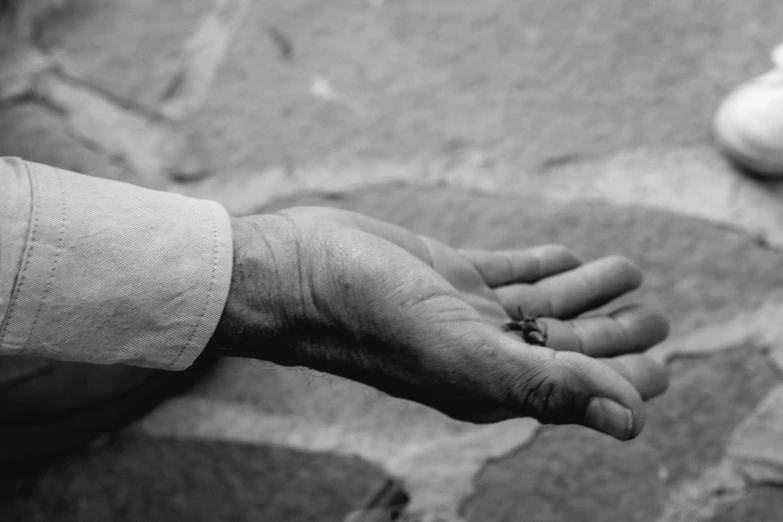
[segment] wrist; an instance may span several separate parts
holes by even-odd
[[[301,249],[301,240],[297,228],[289,221],[279,215],[268,214],[239,218],[231,218],[233,240],[233,261],[231,282],[225,306],[215,331],[205,349],[215,354],[256,358],[286,365],[299,365],[292,330],[303,322],[302,296],[309,290],[302,288],[301,267],[298,253]]]

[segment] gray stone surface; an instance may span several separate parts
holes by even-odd
[[[734,85],[768,68],[768,51],[781,37],[782,14],[773,0],[695,2],[674,0],[640,4],[616,0],[575,4],[564,0],[543,3],[496,0],[489,2],[386,2],[379,8],[357,0],[341,0],[327,5],[299,0],[286,2],[255,2],[233,45],[197,127],[221,170],[253,170],[280,164],[322,162],[326,156],[403,159],[476,149],[492,160],[507,162],[522,170],[645,144],[689,144],[709,141],[708,124],[716,104]],[[316,96],[312,89],[315,77],[325,78],[346,104]],[[291,54],[282,53],[278,37],[269,37],[268,30],[290,42]]]
[[[19,40],[13,34],[9,34],[6,27],[0,26],[0,66],[0,103],[13,101],[22,97],[30,90],[34,79],[40,72],[48,66],[48,61],[45,56],[30,44]]]
[[[667,361],[677,357],[692,357],[705,356],[729,350],[739,345],[747,345],[766,352],[779,371],[783,372],[783,325],[780,320],[783,301],[780,288],[774,287],[761,305],[741,310],[733,317],[722,320],[697,328],[653,348],[650,353],[658,360]]]
[[[727,451],[727,455],[738,467],[751,483],[770,484],[783,484],[783,423],[783,385],[772,391],[759,406],[742,427],[735,435]]]
[[[719,463],[733,430],[776,381],[778,377],[767,368],[763,356],[748,357],[736,352],[714,357],[708,364],[701,360],[681,361],[672,365],[673,375],[670,391],[650,404],[646,431],[636,440],[624,445],[579,429],[557,428],[542,430],[534,444],[523,450],[489,463],[477,480],[477,492],[464,506],[465,519],[473,521],[587,522],[599,520],[652,521],[664,512],[672,499],[669,492],[680,490],[682,484],[700,477],[703,471]],[[695,522],[696,517],[662,519]],[[693,507],[691,503],[681,503],[680,509]]]
[[[259,445],[248,445],[203,441],[182,441],[125,434],[43,467],[29,465],[20,470],[0,469],[0,518],[6,522],[52,521],[65,522],[129,522],[216,521],[255,522],[259,521],[338,522],[355,509],[372,490],[379,487],[386,478],[382,471],[358,459],[326,454],[304,453],[289,449]]]
[[[759,487],[751,489],[740,501],[721,506],[707,522],[732,522],[771,521],[779,520],[783,509],[783,495],[778,487]]]
[[[746,484],[740,473],[729,463],[725,459],[717,464],[706,467],[699,476],[692,480],[687,480],[679,484],[669,492],[668,497],[665,501],[662,513],[656,518],[656,522],[703,522],[710,519],[725,508],[746,499]]]
[[[237,172],[230,176],[214,177],[198,183],[171,186],[170,190],[198,197],[219,200],[232,214],[245,214],[269,201],[301,192],[341,193],[364,186],[398,182],[412,182],[427,185],[462,187],[488,193],[511,193],[560,201],[584,200],[623,205],[652,207],[710,220],[722,225],[738,228],[775,248],[783,249],[783,187],[774,183],[766,183],[740,175],[711,147],[700,145],[688,147],[668,146],[642,147],[593,158],[585,158],[573,163],[526,171],[513,164],[494,161],[478,151],[398,162],[384,161],[348,161],[334,160],[325,164],[296,167],[292,165],[273,167],[260,172]]]
[[[615,510],[623,521],[660,513],[662,522],[705,520],[734,513],[767,513],[769,497],[743,493],[735,465],[755,480],[777,480],[780,464],[777,394],[771,395],[737,434],[725,457],[727,435],[777,377],[783,345],[780,317],[783,261],[766,246],[783,247],[781,188],[740,177],[710,146],[708,128],[713,109],[734,85],[768,68],[767,51],[782,38],[783,14],[776,0],[667,0],[649,3],[492,0],[488,2],[343,0],[326,3],[303,0],[141,0],[25,0],[21,25],[0,35],[0,152],[102,176],[219,200],[236,214],[307,202],[349,207],[393,221],[458,245],[501,247],[558,240],[578,248],[588,258],[619,251],[639,260],[649,277],[639,298],[665,309],[674,320],[673,339],[655,353],[675,366],[674,397],[654,405],[648,438],[625,448],[567,428],[549,431],[526,449],[538,426],[528,421],[479,428],[456,423],[417,406],[390,401],[358,385],[298,372],[230,364],[196,393],[168,404],[137,427],[147,433],[289,447],[361,456],[404,478],[414,494],[412,514],[456,519],[459,502],[474,489],[473,479],[489,459],[502,458],[483,473],[478,493],[466,510],[468,517],[531,515],[545,519]],[[740,502],[723,502],[721,487],[739,495]],[[617,487],[614,496],[589,488],[606,483]],[[228,483],[248,470],[238,458]],[[536,465],[548,474],[537,484],[530,472]],[[310,463],[292,457],[289,465],[304,471]],[[67,3],[67,9],[48,13],[46,4]],[[384,183],[393,184],[348,195],[347,191]],[[714,479],[714,470],[726,470],[726,481]],[[156,461],[151,448],[140,464]],[[208,174],[202,183],[181,183]]]
[[[26,103],[0,106],[0,129],[14,129],[9,132],[0,132],[0,155],[17,156],[33,161],[54,165],[96,176],[123,180],[134,177],[129,173],[124,172],[110,161],[101,151],[96,151],[73,136],[62,120],[50,111],[37,104]]]
[[[43,19],[37,40],[38,45],[74,73],[98,88],[109,92],[129,104],[150,108],[155,107],[164,95],[174,75],[179,69],[185,44],[199,21],[208,11],[212,2],[208,0],[69,0],[67,9],[59,10]]]
[[[88,147],[102,154],[132,176],[136,184],[153,188],[161,188],[165,186],[169,177],[188,178],[198,176],[203,170],[197,158],[197,150],[186,136],[170,124],[151,115],[123,107],[104,94],[77,80],[52,72],[39,79],[34,88],[35,96],[53,111],[59,113],[71,134]]]

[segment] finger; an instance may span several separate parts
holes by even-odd
[[[665,392],[668,387],[669,380],[667,371],[661,364],[649,357],[642,355],[625,355],[623,356],[607,359],[602,359],[602,362],[608,365],[627,380],[637,389],[643,400],[648,400],[658,396]]]
[[[495,379],[497,395],[507,397],[506,409],[513,410],[551,424],[580,424],[597,430],[622,440],[629,440],[637,436],[643,427],[645,415],[642,397],[633,382],[639,382],[647,385],[647,381],[634,373],[635,381],[621,375],[611,367],[595,359],[573,352],[558,352],[547,348],[526,346],[501,335],[507,343],[508,359],[496,362],[502,365],[498,370],[503,377]],[[625,372],[637,371],[636,367],[623,366]]]
[[[660,314],[644,306],[631,305],[614,311],[610,314],[580,318],[566,322],[553,319],[538,319],[547,333],[546,346],[559,351],[576,351],[592,357],[609,357],[629,353],[642,352],[661,342],[668,336],[669,324]]]
[[[470,250],[459,250],[474,266],[482,276],[489,287],[496,287],[516,283],[532,283],[549,276],[557,274],[577,267],[582,263],[573,251],[561,245],[543,245],[528,249],[500,251]]]
[[[520,284],[510,285],[498,288],[495,292],[508,314],[515,319],[522,319],[521,314],[568,319],[590,311],[640,286],[642,281],[641,271],[633,262],[624,257],[614,256],[600,259],[563,273],[548,277],[532,285]]]

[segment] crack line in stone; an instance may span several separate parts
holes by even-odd
[[[182,52],[180,69],[174,73],[160,100],[159,109],[161,115],[169,120],[178,121],[185,119],[195,113],[204,103],[219,68],[222,64],[230,45],[234,33],[241,22],[250,2],[246,0],[215,0],[212,10],[206,15],[190,38]]]
[[[148,120],[152,124],[162,125],[166,123],[166,119],[155,110],[135,103],[118,95],[103,87],[78,76],[73,72],[69,70],[68,66],[59,61],[54,61],[50,73],[54,77],[76,89],[81,90],[101,99],[108,104],[113,105],[120,110],[131,113]]]

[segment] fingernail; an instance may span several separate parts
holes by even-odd
[[[586,423],[589,427],[610,435],[620,440],[628,440],[632,432],[633,424],[632,412],[615,401],[607,398],[593,398],[589,403],[586,412]]]

